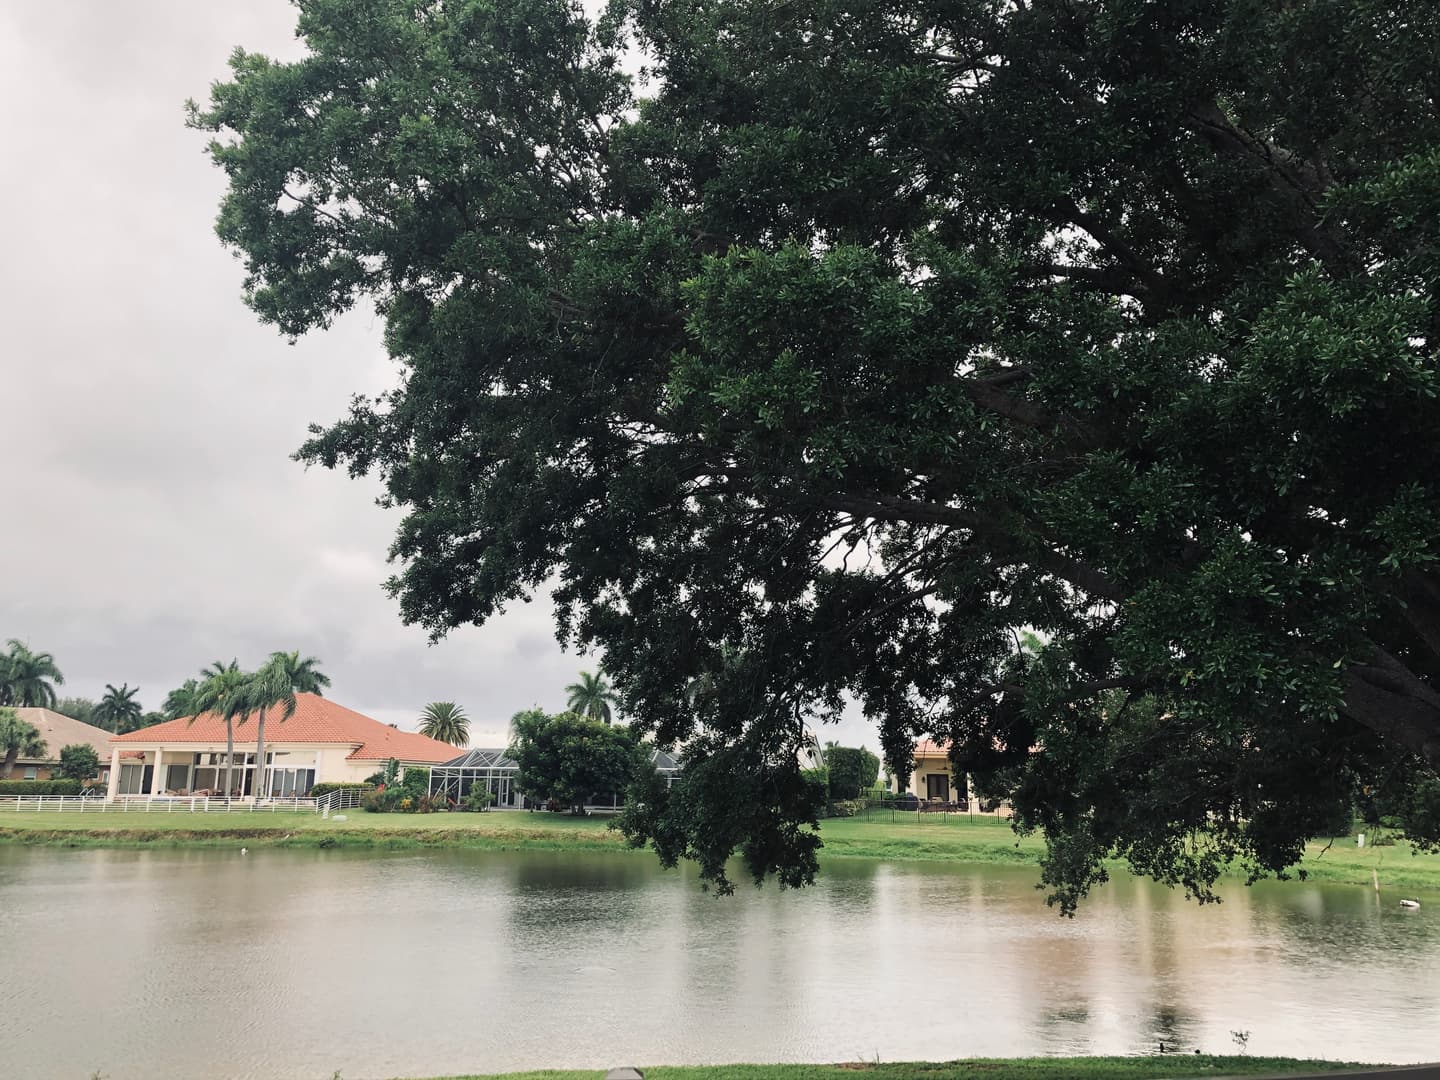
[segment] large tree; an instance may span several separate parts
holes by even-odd
[[[75,696],[58,699],[53,707],[54,711],[88,724],[93,723],[94,714],[97,704],[91,699]]]
[[[577,682],[566,686],[567,708],[581,716],[607,724],[612,722],[612,705],[618,702],[618,697],[600,672],[581,671]]]
[[[256,716],[256,758],[253,785],[253,799],[256,806],[268,794],[265,790],[265,747],[264,736],[267,713],[274,713],[282,723],[295,713],[298,692],[320,694],[330,685],[330,679],[318,669],[319,661],[314,657],[302,657],[298,651],[290,652],[277,651],[254,673],[244,677],[233,697],[228,699],[225,706],[227,713],[234,712],[242,725],[251,712]]]
[[[432,702],[427,705],[420,719],[419,732],[428,737],[459,747],[467,746],[469,739],[469,720],[462,707],[453,702]]]
[[[9,779],[16,761],[22,756],[33,759],[41,758],[47,751],[47,744],[35,726],[20,718],[13,708],[0,706],[0,780]]]
[[[225,724],[226,742],[224,795],[228,804],[232,796],[234,781],[234,730],[236,718],[248,714],[249,706],[246,697],[250,676],[240,670],[237,662],[227,666],[219,663],[202,671],[202,680],[194,690],[190,700],[189,724],[193,726],[194,721],[202,715],[212,713],[219,716]]]
[[[550,716],[537,709],[516,715],[512,720],[514,739],[506,753],[518,766],[517,782],[526,795],[536,799],[554,800],[578,813],[592,797],[625,791],[650,760],[631,730],[571,712]]]
[[[1142,3],[1132,0],[621,0],[598,22],[565,1],[310,0],[299,15],[308,56],[287,64],[239,51],[208,106],[191,114],[230,181],[217,229],[246,260],[248,302],[287,335],[320,328],[362,300],[375,303],[403,375],[397,388],[313,435],[303,459],[381,477],[404,516],[392,550],[401,615],[438,633],[486,618],[555,577],[561,637],[601,648],[636,728],[687,743],[686,796],[652,806],[631,836],[654,841],[666,861],[690,854],[725,888],[724,854],[740,849],[751,874],[804,883],[816,870],[813,818],[795,756],[808,721],[834,716],[852,696],[880,725],[886,763],[903,776],[916,735],[949,740],[955,765],[1013,799],[1021,828],[1043,828],[1052,848],[1044,875],[1068,909],[1113,855],[1202,896],[1232,856],[1261,874],[1289,867],[1357,785],[1431,778],[1440,759],[1440,157],[1440,7],[1326,0]],[[736,784],[767,806],[723,828]],[[624,49],[644,62],[645,82],[625,75]],[[1044,648],[1023,649],[1019,630],[1039,631]],[[684,691],[709,674],[700,709]]]
[[[36,653],[25,643],[15,638],[7,641],[7,652],[0,655],[0,705],[54,708],[57,698],[54,687],[65,683],[51,653]]]
[[[54,771],[57,776],[82,782],[96,779],[100,768],[100,756],[96,748],[89,744],[77,743],[62,747],[59,753],[58,764]]]
[[[98,726],[107,727],[116,735],[135,730],[140,726],[144,713],[143,707],[137,699],[139,688],[129,688],[128,683],[119,688],[106,683],[105,693],[95,708],[92,717]]]
[[[189,678],[182,684],[167,694],[162,705],[162,711],[168,720],[184,717],[192,717],[202,710],[197,707],[200,688],[207,676],[202,673],[201,679]]]

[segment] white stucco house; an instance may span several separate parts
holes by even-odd
[[[391,757],[403,765],[433,766],[455,758],[458,748],[420,734],[399,730],[316,694],[298,694],[295,714],[282,722],[280,710],[266,711],[266,754],[260,798],[303,796],[317,783],[360,782],[379,771]],[[164,722],[110,739],[109,800],[125,796],[225,794],[226,728],[221,716],[211,713]],[[247,797],[255,795],[255,744],[257,715],[251,714],[234,722],[235,758],[231,796]]]

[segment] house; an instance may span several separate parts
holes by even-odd
[[[279,708],[266,711],[266,757],[261,797],[304,797],[316,783],[361,782],[381,769],[391,757],[402,765],[433,766],[455,757],[456,747],[414,732],[401,731],[316,694],[296,694],[296,711],[285,721]],[[110,739],[110,781],[107,796],[225,793],[226,723],[218,714],[209,713],[160,723]],[[254,795],[256,713],[234,720],[235,757],[232,796]]]
[[[432,769],[430,775],[430,793],[443,795],[454,803],[462,799],[476,786],[488,787],[494,797],[493,807],[504,809],[523,809],[531,805],[518,785],[518,765],[501,749],[485,749],[476,747]],[[651,762],[668,784],[673,785],[682,770],[678,756],[656,749],[651,751]],[[605,792],[592,795],[585,809],[613,810],[623,806],[623,794]]]
[[[36,758],[19,757],[8,779],[45,780],[52,779],[63,747],[78,744],[89,745],[95,749],[100,760],[99,779],[108,779],[111,750],[109,743],[112,733],[46,708],[36,707],[12,707],[19,719],[35,727],[47,745],[44,754]]]
[[[956,781],[948,755],[948,744],[929,739],[916,741],[912,765],[913,769],[907,791],[926,802],[933,801],[955,805],[962,809],[982,810],[978,797],[974,797],[972,803],[973,783],[967,774]],[[996,812],[1001,816],[1010,816],[1009,804],[1001,803]],[[891,790],[898,790],[893,776],[890,781]]]

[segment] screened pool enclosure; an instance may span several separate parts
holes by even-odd
[[[524,809],[539,806],[539,800],[531,800],[519,789],[518,766],[500,749],[484,749],[476,748],[430,770],[430,792],[455,802],[467,796],[479,784],[488,789],[494,798],[493,807],[500,809]],[[651,762],[668,784],[673,784],[681,772],[680,760],[674,755],[657,750],[652,752]],[[585,809],[605,810],[616,809],[624,804],[623,792],[598,792],[591,795]]]

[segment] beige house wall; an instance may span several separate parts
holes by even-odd
[[[331,744],[273,743],[267,740],[266,751],[274,754],[272,769],[315,769],[315,783],[360,783],[384,768],[384,761],[354,760],[347,756],[355,750],[354,744]],[[225,743],[190,743],[179,746],[149,746],[133,743],[119,744],[124,753],[143,752],[143,759],[129,757],[120,759],[119,764],[155,766],[158,753],[160,769],[167,770],[171,766],[187,765],[187,776],[194,780],[193,755],[225,754]],[[161,772],[158,784],[154,785],[159,793],[193,790],[190,785],[180,786],[167,785],[167,772]],[[255,753],[254,739],[237,738],[234,747],[235,756]],[[218,766],[221,777],[216,787],[223,787],[223,764]],[[110,798],[118,794],[117,785],[111,784]],[[109,757],[101,764],[108,770]]]
[[[966,797],[971,801],[971,809],[978,811],[979,807],[972,778],[966,774],[964,794],[958,790],[952,775],[948,758],[943,755],[922,755],[915,760],[911,778],[906,790],[922,801],[928,799],[931,785],[927,777],[936,777],[936,787],[940,787],[938,778],[944,777],[949,791],[949,800],[957,802]],[[1010,816],[1011,810],[1008,804],[1002,804],[996,812],[1001,818]],[[897,790],[893,776],[889,785],[891,790]]]

